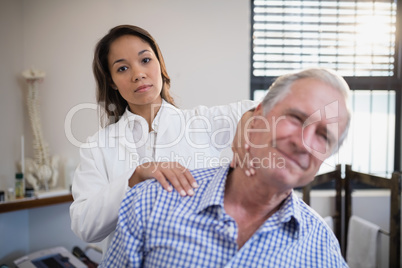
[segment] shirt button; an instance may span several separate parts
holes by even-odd
[[[227,229],[227,230],[231,236],[232,235],[233,235],[235,230],[233,226],[229,226]]]

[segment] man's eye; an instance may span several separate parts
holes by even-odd
[[[296,122],[301,123],[303,120],[300,116],[296,115],[292,115],[289,117],[292,117],[290,118]]]
[[[330,139],[326,133],[322,133],[318,135],[320,135],[320,136],[325,142],[326,143],[329,145],[333,144],[332,143],[332,140]]]
[[[123,66],[117,69],[118,72],[122,72],[128,69],[127,68],[126,66]]]

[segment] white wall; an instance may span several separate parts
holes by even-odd
[[[248,98],[249,88],[249,5],[247,1],[214,0],[202,1],[188,1],[184,0],[166,1],[159,0],[143,1],[109,1],[105,0],[67,1],[36,0],[23,2],[24,55],[23,67],[28,68],[33,65],[46,71],[47,76],[41,88],[43,130],[53,152],[64,157],[77,157],[77,148],[67,140],[64,130],[64,121],[69,110],[80,103],[95,103],[95,86],[91,66],[95,43],[112,27],[119,24],[135,24],[147,29],[156,39],[162,50],[172,82],[171,89],[180,107],[190,107],[201,104],[210,105],[220,104]],[[89,135],[95,132],[97,128],[96,111],[87,110],[76,114],[73,119],[72,132],[81,142]]]
[[[78,161],[78,148],[67,139],[64,126],[66,116],[71,109],[82,103],[95,103],[95,86],[91,66],[95,43],[112,27],[121,24],[135,24],[148,30],[160,45],[172,83],[171,90],[179,107],[187,108],[202,104],[207,106],[232,102],[249,97],[249,48],[250,12],[249,1],[217,0],[192,1],[182,0],[143,0],[72,0],[68,1],[40,0],[0,0],[0,115],[1,132],[0,147],[0,191],[14,185],[14,175],[17,170],[16,164],[20,157],[20,136],[25,135],[25,155],[32,158],[32,135],[25,105],[26,86],[21,77],[21,72],[31,67],[39,68],[48,74],[40,87],[41,115],[45,139],[50,145],[51,154],[60,155],[63,160]],[[67,204],[0,214],[0,263],[10,261],[31,251],[55,245],[61,245],[71,250],[72,245],[81,243],[71,232]],[[82,141],[98,129],[98,119],[95,111],[87,109],[75,114],[71,124],[72,132],[77,140]]]
[[[18,76],[23,65],[23,38],[22,7],[22,1],[16,1],[8,0],[0,2],[0,56],[0,116],[1,132],[0,147],[0,190],[5,190],[8,186],[12,186],[14,176],[16,167],[16,161],[20,156],[20,138],[24,128],[23,119],[23,92]]]

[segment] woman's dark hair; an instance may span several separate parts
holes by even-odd
[[[126,100],[121,96],[119,92],[112,87],[113,83],[108,63],[108,57],[111,44],[120,37],[126,35],[133,35],[139,37],[150,45],[160,64],[161,72],[163,83],[161,93],[161,97],[166,101],[173,105],[174,105],[174,100],[170,94],[170,77],[168,76],[164,60],[160,48],[152,36],[145,30],[139,27],[131,25],[120,25],[111,29],[97,44],[95,48],[93,63],[93,71],[97,86],[97,101],[100,106],[104,108],[108,120],[107,124],[117,122],[124,112],[128,104]]]

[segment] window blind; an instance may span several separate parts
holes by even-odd
[[[252,49],[252,77],[275,77],[287,73],[310,67],[320,66],[337,70],[343,76],[386,76],[394,76],[396,5],[395,1],[346,1],[324,1],[254,0],[253,8]]]

